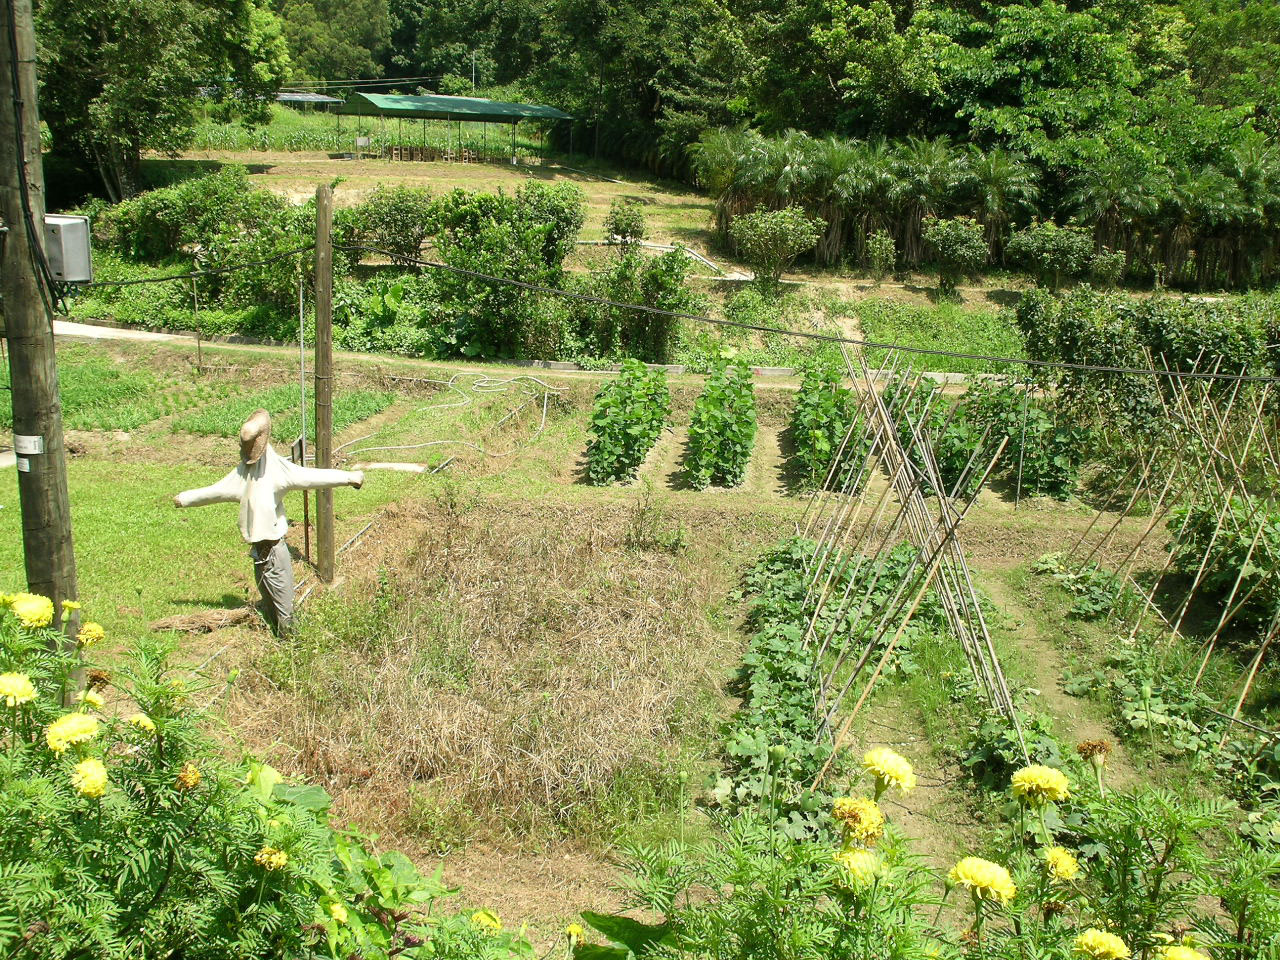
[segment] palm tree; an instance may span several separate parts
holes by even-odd
[[[814,143],[814,194],[817,201],[817,213],[827,225],[816,250],[819,263],[831,265],[839,261],[845,246],[845,235],[850,203],[854,200],[856,187],[856,169],[862,155],[856,142],[833,137]]]
[[[991,263],[1000,262],[1003,258],[1003,244],[1009,225],[1023,213],[1034,212],[1034,205],[1039,196],[1039,187],[1033,170],[1022,156],[1000,148],[996,148],[986,153],[973,149],[968,166],[969,178],[976,191],[975,218],[984,225]]]
[[[727,239],[729,222],[736,213],[751,206],[750,198],[746,195],[747,177],[743,174],[747,167],[755,166],[755,161],[764,148],[764,139],[757,131],[743,128],[717,128],[706,131],[698,141],[690,145],[689,151],[696,182],[715,198],[715,227],[718,238],[723,242]]]
[[[1087,167],[1072,180],[1067,205],[1075,210],[1084,223],[1093,226],[1095,245],[1113,250],[1125,250],[1131,259],[1141,253],[1139,240],[1152,226],[1150,221],[1160,209],[1162,199],[1170,194],[1171,181],[1168,171],[1147,157],[1132,157],[1107,163],[1098,163]]]
[[[924,249],[922,224],[925,217],[938,215],[954,198],[958,187],[962,184],[966,166],[966,156],[957,152],[947,138],[926,139],[912,136],[894,148],[898,180],[895,199],[899,209],[900,250],[906,263],[914,268],[922,261]]]

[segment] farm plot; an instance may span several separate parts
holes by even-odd
[[[340,437],[340,456],[369,470],[365,489],[338,497],[342,531],[370,530],[341,559],[343,585],[307,600],[298,636],[286,646],[250,627],[183,642],[189,653],[241,676],[225,703],[232,730],[286,773],[324,785],[340,818],[375,828],[422,867],[465,883],[466,896],[552,950],[580,910],[596,944],[624,931],[596,915],[619,907],[611,849],[639,883],[667,856],[699,884],[724,881],[717,865],[739,856],[765,864],[796,886],[786,917],[759,905],[769,931],[800,920],[874,953],[890,930],[960,951],[975,921],[971,897],[944,897],[943,875],[968,855],[1007,869],[1016,895],[982,903],[984,934],[994,945],[1016,942],[1015,921],[1059,954],[1092,923],[1155,957],[1160,934],[1186,922],[1233,960],[1220,918],[1195,910],[1189,884],[1225,889],[1250,852],[1235,840],[1240,823],[1256,845],[1274,822],[1265,744],[1223,719],[1260,644],[1257,626],[1225,633],[1196,688],[1197,650],[1213,632],[1214,612],[1199,597],[1175,630],[1182,593],[1210,542],[1212,523],[1175,523],[1161,484],[1192,475],[1168,449],[1118,444],[1119,426],[1071,411],[1069,390],[1017,382],[941,392],[908,377],[880,386],[890,426],[878,425],[864,388],[815,371],[805,383],[749,383],[760,424],[742,488],[711,491],[651,481],[681,469],[679,436],[664,432],[630,484],[587,484],[592,408],[603,377],[405,367],[347,381],[352,390],[394,384],[393,404]],[[107,512],[125,477],[91,450],[72,465],[90,536],[84,556],[86,587],[150,615],[220,603],[239,570],[238,603],[249,587],[228,518],[206,513],[194,527],[173,526],[165,498],[186,470],[165,461],[127,472],[141,488]],[[935,592],[902,617],[930,556],[893,517],[901,493],[889,469],[862,470],[874,437],[904,445],[910,470],[932,471],[949,443],[959,472],[931,481],[927,501],[971,488],[972,464],[1005,448],[958,532],[995,657],[1015,710],[996,710],[974,675],[961,630]],[[1196,839],[1179,852],[1176,896],[1135,919],[1092,845],[1134,830],[1153,843],[1194,822]],[[125,570],[124,510],[146,517],[148,544],[194,541],[193,587]],[[644,903],[695,938],[742,907],[728,895]],[[1009,783],[1030,762],[1067,778],[1067,796],[1021,806]],[[692,420],[705,381],[676,375],[667,382],[675,429]],[[1046,888],[1044,847],[1061,846],[1076,860],[1076,881]],[[1213,553],[1215,570],[1248,553],[1247,507],[1230,526],[1232,551]],[[891,882],[894,898],[871,908],[856,880],[864,869]],[[766,462],[800,481],[765,492],[753,478]],[[1249,698],[1244,718],[1265,730],[1271,722],[1266,697]],[[883,908],[868,924],[826,927],[834,901],[848,918]],[[148,430],[197,449],[204,441],[159,422]],[[1044,915],[1049,894],[1066,902],[1079,924]],[[888,826],[861,828],[850,811],[876,808]],[[1266,943],[1266,917],[1249,914],[1245,935]],[[762,456],[760,437],[789,425],[782,445]],[[138,631],[143,616],[119,612],[107,627]],[[1184,557],[1158,576],[1182,527]],[[145,591],[132,598],[107,581],[140,579]],[[1255,696],[1275,682],[1265,664],[1252,682]],[[833,452],[856,423],[844,460],[832,471]],[[1216,572],[1212,589],[1225,601],[1232,581]],[[274,376],[285,390],[291,373],[284,356]],[[880,664],[879,681],[858,699],[870,670]],[[844,541],[821,532],[839,515]],[[1137,863],[1145,884],[1167,874]],[[1087,438],[1057,432],[1087,422]]]

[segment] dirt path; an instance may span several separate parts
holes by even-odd
[[[1092,700],[1070,695],[1063,689],[1063,678],[1067,665],[1062,653],[1050,637],[1044,635],[1032,609],[1026,605],[1006,580],[998,576],[988,575],[981,578],[981,586],[989,595],[1003,616],[1004,624],[1000,627],[1024,655],[1023,666],[1029,670],[1031,685],[1040,692],[1033,704],[1036,708],[1054,718],[1055,733],[1065,749],[1073,749],[1075,744],[1088,740],[1107,740],[1112,746],[1107,776],[1109,782],[1120,788],[1131,788],[1147,778],[1135,765],[1127,750],[1111,730],[1100,706]]]

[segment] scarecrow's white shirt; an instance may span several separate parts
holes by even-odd
[[[295,464],[278,455],[269,444],[260,459],[253,465],[241,464],[215,484],[177,494],[177,505],[184,507],[238,501],[240,505],[239,525],[244,540],[251,543],[282,538],[287,533],[288,523],[284,507],[284,495],[292,490],[322,489],[359,483],[362,478],[360,474],[341,470],[309,468]]]

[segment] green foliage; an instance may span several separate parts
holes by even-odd
[[[842,310],[857,317],[867,338],[875,342],[995,357],[1021,357],[1025,355],[1023,340],[1009,311],[971,310],[947,300],[936,305],[922,306],[885,299],[869,299],[845,305]],[[901,352],[895,355],[914,370],[966,373],[1005,373],[1009,365],[1005,363],[959,357]],[[874,368],[884,362],[886,351],[868,350],[868,363]]]
[[[1017,728],[1002,714],[988,711],[973,721],[967,733],[960,761],[977,783],[988,790],[1001,791],[1006,790],[1014,772],[1025,766],[1029,757],[1031,763],[1060,768],[1064,762],[1060,746],[1052,731],[1052,720],[1045,714],[1019,711]]]
[[[937,260],[939,272],[939,290],[945,295],[954,294],[957,284],[963,277],[975,275],[987,261],[988,251],[981,225],[967,216],[947,219],[930,218],[923,222],[923,238],[932,249]]]
[[[1053,553],[1040,557],[1033,566],[1034,573],[1051,575],[1057,584],[1076,598],[1067,612],[1070,618],[1085,621],[1098,620],[1118,612],[1123,615],[1131,611],[1137,595],[1117,574],[1094,562],[1076,566],[1067,564],[1062,554]]]
[[[815,636],[840,637],[829,654],[870,643],[880,626],[884,606],[897,603],[921,574],[915,549],[905,544],[874,560],[863,557],[833,558],[831,566],[836,573],[824,598],[810,592],[807,569],[819,546],[798,536],[765,553],[743,578],[743,595],[751,599],[745,623],[753,631],[735,686],[743,703],[726,728],[726,771],[714,790],[715,802],[728,809],[770,810],[785,832],[796,838],[817,833],[824,823],[825,798],[814,795],[809,787],[831,755],[829,735],[816,708],[814,689],[821,665],[804,637],[811,619],[815,624]],[[908,677],[920,670],[914,652],[921,640],[947,631],[945,615],[932,594],[923,599],[911,621],[905,626],[886,668],[890,677]],[[883,643],[877,643],[872,655],[883,655]],[[859,602],[842,605],[845,596],[859,598]]]
[[[1122,251],[1111,251],[1104,248],[1101,252],[1095,253],[1089,261],[1089,270],[1090,276],[1095,284],[1104,289],[1110,289],[1118,286],[1124,276],[1127,265],[1127,257]]]
[[[293,67],[293,79],[339,79],[380,76],[382,69],[380,60],[390,42],[390,21],[387,0],[281,0],[277,9],[283,21]]]
[[[738,485],[744,479],[751,455],[756,431],[756,416],[751,371],[743,361],[723,361],[709,374],[704,388],[695,405],[690,423],[685,463],[685,475],[694,489],[703,489],[712,484],[729,487]]]
[[[1015,263],[1020,264],[1034,274],[1041,285],[1057,292],[1064,278],[1076,279],[1084,275],[1093,261],[1093,240],[1089,230],[1074,225],[1060,226],[1052,221],[1037,220],[1010,236],[1005,248],[1006,256]]]
[[[209,103],[200,94],[200,85],[217,81],[215,109],[226,115],[263,120],[268,102],[288,73],[288,56],[282,25],[268,4],[247,0],[209,5],[185,0],[114,0],[105,4],[74,0],[50,0],[38,6],[37,17],[41,64],[40,117],[49,125],[54,153],[78,158],[97,171],[112,200],[127,198],[140,189],[139,164],[144,149],[173,155],[191,143],[196,105]]]
[[[112,248],[138,261],[161,261],[210,243],[214,237],[229,232],[248,234],[257,231],[289,206],[282,197],[250,186],[245,167],[230,165],[210,174],[145,192],[131,199],[104,209],[92,218],[95,245]]]
[[[900,441],[907,450],[919,478],[922,491],[927,495],[942,492],[951,497],[965,497],[976,491],[982,480],[991,445],[989,437],[984,443],[984,430],[969,419],[963,406],[955,406],[944,400],[939,385],[925,378],[915,382],[909,377],[900,375],[891,379],[884,387],[883,398],[889,414],[896,422]],[[921,442],[928,442],[933,457],[927,460]]]
[[[241,425],[254,410],[263,408],[273,415],[272,430],[276,443],[291,444],[301,433],[300,395],[296,386],[280,386],[268,390],[233,398],[192,411],[176,418],[173,423],[173,430],[197,434],[230,437],[237,436]],[[395,394],[379,391],[357,390],[337,394],[334,398],[332,413],[334,431],[338,432],[380,412],[394,401]],[[308,424],[313,419],[308,411]]]
[[[56,625],[35,626],[8,597],[0,616],[0,673],[29,679],[34,688],[0,709],[0,732],[7,747],[0,759],[0,823],[9,842],[0,853],[0,948],[55,959],[91,955],[110,959],[179,953],[194,958],[323,956],[340,960],[356,953],[374,960],[422,954],[445,957],[532,957],[531,947],[518,937],[485,935],[460,915],[422,917],[453,891],[422,875],[398,852],[372,853],[368,839],[330,825],[330,798],[319,786],[288,783],[273,768],[254,761],[230,763],[206,729],[214,722],[203,705],[224,695],[228,685],[172,665],[173,641],[150,638],[131,648],[109,673],[89,662],[90,685],[69,711],[62,705],[75,689],[82,652],[69,647]],[[74,722],[83,727],[73,740],[56,736],[59,726]]]
[[[850,482],[850,474],[860,471],[870,451],[870,438],[859,416],[857,399],[851,389],[842,385],[840,373],[834,366],[815,364],[805,374],[798,392],[790,423],[790,434],[799,468],[801,486],[805,489],[817,489],[826,486],[830,489],[841,490]]]
[[[630,359],[623,362],[620,374],[605,384],[597,394],[590,425],[591,440],[587,449],[587,474],[590,482],[599,485],[633,478],[641,462],[657,440],[670,414],[670,398],[664,371],[649,369],[638,360]]]
[[[678,323],[675,318],[587,301],[574,301],[569,306],[561,352],[566,357],[582,356],[610,360],[632,357],[651,363],[671,363]],[[621,249],[621,256],[604,270],[581,280],[570,281],[570,289],[622,304],[639,304],[674,312],[697,313],[704,303],[689,287],[690,260],[682,251],[676,250],[654,257],[647,256],[630,244]]]
[[[394,262],[404,263],[419,258],[423,244],[435,231],[433,203],[429,189],[403,185],[389,186],[380,185],[361,202],[356,211],[357,232],[356,237],[359,242],[388,252]]]
[[[998,469],[1013,479],[1021,493],[1034,496],[1045,495],[1067,500],[1076,488],[1080,466],[1085,457],[1089,435],[1083,428],[1059,425],[1050,405],[1052,399],[1042,396],[1034,396],[1030,385],[1004,379],[981,381],[971,386],[965,398],[965,416],[987,432],[988,444],[995,445],[1005,438],[1007,442]]]
[[[886,230],[880,229],[867,238],[867,259],[870,265],[874,276],[877,281],[882,280],[892,272],[896,263],[897,253],[896,246],[892,237]]]
[[[1280,583],[1276,580],[1280,566],[1280,514],[1255,501],[1232,496],[1228,504],[1200,502],[1173,507],[1166,525],[1174,537],[1172,562],[1175,570],[1188,577],[1200,577],[1199,594],[1222,608],[1235,590],[1232,606],[1240,605],[1235,616],[1243,621],[1266,625],[1280,608]]]
[[[792,960],[845,956],[879,960],[921,960],[939,948],[925,925],[926,908],[938,902],[927,889],[930,878],[918,859],[908,852],[900,831],[891,830],[879,852],[874,873],[865,884],[856,883],[833,859],[834,850],[824,843],[790,838],[767,823],[749,815],[717,820],[718,835],[698,845],[628,846],[621,852],[627,905],[659,916],[657,923],[640,923],[626,917],[584,913],[583,919],[616,946],[580,948],[576,955],[583,960],[625,960],[629,957],[684,957],[708,960]]]
[[[799,207],[792,206],[776,210],[759,209],[735,218],[728,229],[736,250],[755,269],[758,279],[767,284],[776,284],[799,255],[811,249],[821,237],[820,222],[810,217]]]
[[[439,302],[434,278],[429,272],[388,277],[377,275],[362,283],[345,278],[335,284],[333,303],[334,317],[334,343],[343,348],[360,351],[384,351],[407,356],[432,357],[444,355],[443,337],[448,325]]]
[[[646,228],[643,210],[639,201],[631,198],[619,197],[612,201],[604,223],[604,232],[610,243],[616,242],[624,248],[645,238]]]

